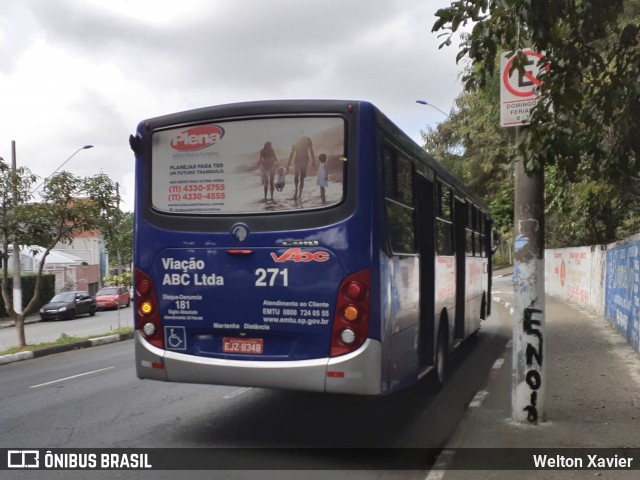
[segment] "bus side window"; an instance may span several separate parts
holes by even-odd
[[[471,229],[466,229],[466,255],[469,256],[474,256],[474,233]]]
[[[396,155],[395,151],[387,147],[383,148],[383,169],[385,193],[385,197],[395,199],[397,196],[397,176]]]
[[[387,221],[389,244],[393,253],[415,254],[416,250],[414,229],[413,190],[412,165],[409,159],[398,154],[396,150],[386,146],[383,150],[383,163]]]
[[[487,257],[486,228],[486,217],[485,213],[481,212],[480,215],[480,257]]]
[[[408,206],[413,206],[413,172],[411,160],[401,155],[397,159],[397,199],[402,203]]]
[[[448,256],[453,255],[454,251],[453,244],[453,233],[452,210],[451,202],[452,200],[451,189],[437,181],[437,195],[436,228],[436,250],[439,255]]]
[[[416,253],[413,214],[413,209],[403,205],[390,199],[386,199],[386,207],[388,230],[388,237],[392,252],[397,253],[411,254]]]
[[[464,205],[466,215],[465,238],[465,250],[466,256],[474,256],[474,237],[472,217],[473,207],[470,203],[466,202]]]

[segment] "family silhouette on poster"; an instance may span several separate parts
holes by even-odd
[[[300,138],[293,144],[286,168],[279,166],[275,151],[270,141],[266,142],[260,152],[258,163],[262,184],[264,188],[264,198],[266,203],[268,193],[270,193],[270,201],[274,200],[274,189],[282,193],[286,182],[285,178],[289,173],[292,160],[294,164],[294,182],[295,190],[293,200],[301,200],[309,161],[315,168],[316,162],[311,139],[302,132]],[[326,188],[328,184],[327,158],[326,154],[319,154],[318,159],[317,176],[316,185],[320,187],[320,195],[322,203],[326,203]]]

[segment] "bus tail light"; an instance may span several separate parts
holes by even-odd
[[[157,298],[153,282],[150,277],[139,269],[135,269],[135,294],[136,296],[135,327],[149,343],[159,348],[164,349],[164,340],[158,306]]]
[[[360,347],[368,337],[370,302],[370,269],[365,269],[346,278],[340,285],[333,324],[330,356],[335,357],[349,353]]]

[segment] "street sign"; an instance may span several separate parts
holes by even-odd
[[[516,69],[510,74],[515,55],[502,54],[500,75],[501,93],[500,97],[501,107],[500,116],[501,126],[506,127],[528,125],[531,109],[536,106],[541,97],[538,92],[541,83],[537,78],[540,68],[537,63],[545,56],[526,48],[523,52],[527,57],[528,61],[525,69],[522,73]]]

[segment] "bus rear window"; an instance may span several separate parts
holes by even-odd
[[[343,181],[345,166],[345,128],[343,119],[338,117],[290,117],[228,121],[186,126],[153,132],[152,141],[152,206],[159,211],[180,214],[237,214],[275,213],[328,207],[342,202],[344,195]]]

